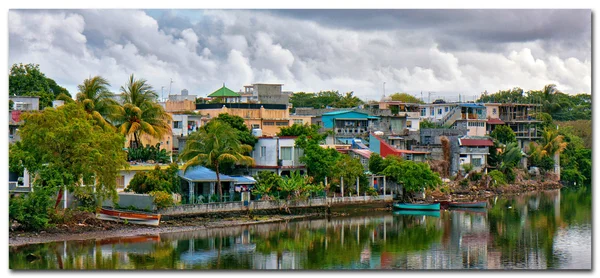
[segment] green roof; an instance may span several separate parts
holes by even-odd
[[[224,86],[220,88],[209,95],[207,96],[210,97],[239,97],[241,96],[237,93]]]

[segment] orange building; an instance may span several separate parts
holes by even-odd
[[[226,113],[226,114],[238,116],[244,119],[246,124],[249,129],[260,129],[262,132],[261,136],[272,136],[279,132],[280,128],[290,126],[290,117],[288,107],[288,105],[282,104],[265,104],[243,103],[220,103],[218,104],[196,104],[196,112],[202,114],[202,125],[206,124],[209,121],[220,114]]]

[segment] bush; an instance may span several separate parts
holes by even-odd
[[[462,167],[465,171],[466,174],[470,173],[473,169],[474,168],[472,164],[468,163],[467,164],[463,164]]]
[[[97,207],[97,202],[95,196],[93,195],[92,188],[90,187],[77,187],[74,192],[73,195],[75,199],[77,199],[79,206],[77,207],[81,210],[91,212],[95,212],[95,211]]]
[[[132,191],[139,194],[143,194],[155,191],[164,191],[168,193],[176,193],[180,191],[179,183],[177,175],[178,167],[176,164],[171,164],[168,169],[162,171],[158,165],[150,172],[140,172],[136,173],[126,189],[127,192]]]
[[[459,183],[459,185],[464,186],[462,187],[467,186],[468,186],[469,182],[468,183],[468,179],[462,179]]]
[[[49,212],[52,207],[52,199],[51,197],[54,192],[50,189],[42,187],[35,187],[34,191],[24,196],[18,196],[14,197],[9,200],[9,218],[16,221],[21,224],[24,230],[41,230],[47,228],[50,220]]]
[[[368,196],[378,196],[378,194],[377,190],[376,190],[372,187],[370,187],[365,191]]]
[[[145,162],[151,160],[157,163],[168,163],[170,160],[170,153],[164,149],[160,149],[160,144],[156,144],[155,146],[147,145],[136,148],[132,148],[128,150],[128,161],[138,161]]]
[[[481,180],[482,177],[482,173],[480,172],[471,172],[469,176],[469,179],[472,181],[477,181]]]
[[[492,181],[492,185],[494,186],[503,185],[507,184],[505,176],[502,172],[497,170],[494,170],[488,173],[488,174]]]
[[[173,197],[170,193],[163,191],[153,191],[148,194],[155,198],[154,199],[153,201],[159,210],[160,209],[170,207],[174,205]]]

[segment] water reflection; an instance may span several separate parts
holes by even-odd
[[[10,248],[9,264],[11,269],[506,269],[591,268],[591,193],[584,190],[577,191],[563,190],[531,194],[490,200],[491,208],[445,210],[438,213],[373,212],[368,214],[290,222],[254,225],[114,239],[60,242]]]

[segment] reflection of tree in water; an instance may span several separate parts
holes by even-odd
[[[555,237],[558,229],[574,222],[590,223],[591,215],[591,194],[584,189],[576,191],[569,189],[564,189],[560,191],[545,192],[536,194],[528,194],[508,199],[499,199],[495,205],[489,210],[490,232],[494,239],[491,247],[501,250],[501,260],[503,265],[510,268],[556,268],[560,266],[560,257],[555,254],[553,246]]]

